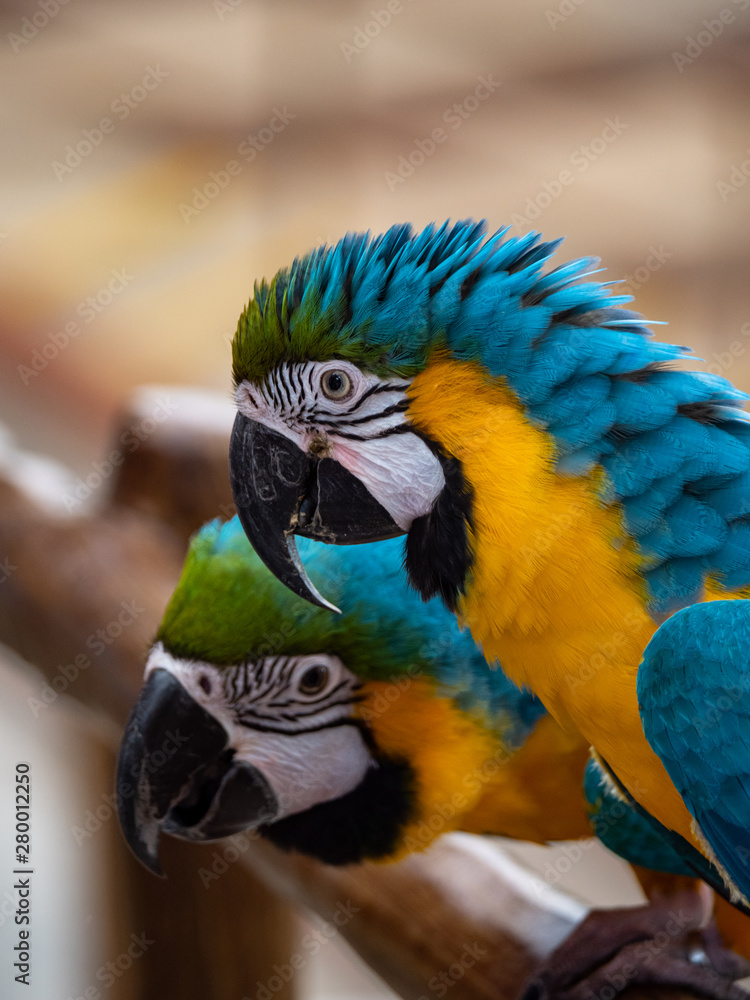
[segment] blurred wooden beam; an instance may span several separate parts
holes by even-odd
[[[494,849],[474,853],[471,836],[458,834],[440,839],[427,853],[413,855],[396,864],[330,868],[298,856],[286,856],[262,841],[255,845],[246,862],[285,897],[307,906],[324,918],[402,998],[422,1000],[450,984],[450,995],[460,1000],[513,1000],[542,957],[567,936],[585,907],[552,894],[534,898],[531,878],[520,885],[498,867]],[[558,906],[547,909],[551,896]]]

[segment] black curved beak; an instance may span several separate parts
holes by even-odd
[[[405,533],[358,479],[333,459],[304,452],[287,438],[238,412],[235,419],[230,446],[230,476],[235,505],[245,533],[259,556],[276,577],[296,594],[315,604],[335,611],[339,610],[322,596],[307,575],[298,554],[294,537],[298,534],[331,544],[353,544],[379,541]]]
[[[158,667],[150,673],[128,721],[121,744],[116,778],[118,811],[122,830],[130,847],[142,863],[157,875],[163,875],[158,858],[158,844],[161,831],[189,840],[213,840],[272,821],[278,810],[276,798],[269,784],[259,770],[244,762],[235,761],[224,727],[194,700],[174,676]]]

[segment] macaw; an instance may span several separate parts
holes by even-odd
[[[634,941],[644,941],[644,922],[655,935],[674,905],[674,897],[696,874],[617,792],[587,776],[585,803],[582,782],[589,747],[578,731],[564,732],[531,694],[515,687],[500,670],[490,671],[474,642],[436,598],[426,603],[407,587],[398,540],[386,541],[372,551],[356,545],[341,549],[303,541],[304,558],[344,609],[340,617],[299,599],[265,568],[235,518],[225,524],[210,522],[193,538],[182,574],[147,660],[144,685],[123,736],[117,775],[118,811],[127,841],[143,863],[159,874],[158,845],[161,832],[196,841],[211,840],[253,827],[281,848],[294,849],[335,865],[369,859],[387,862],[428,846],[439,834],[451,830],[497,834],[539,842],[590,836],[593,828],[632,863],[653,907],[625,911]],[[669,969],[670,980],[721,998],[728,994],[713,970],[684,964]],[[595,983],[589,973],[581,984],[568,961],[564,983],[571,996],[587,994]],[[704,912],[693,908],[687,931],[699,928]],[[602,941],[601,959],[610,959],[611,943]],[[595,966],[588,946],[585,969]],[[720,964],[728,953],[712,950]],[[684,878],[663,877],[649,868]]]
[[[405,533],[405,563],[411,585],[426,599],[437,594],[470,630],[489,662],[500,663],[511,680],[535,692],[561,726],[577,729],[595,749],[599,765],[643,814],[710,862],[711,884],[727,896],[732,891],[713,865],[711,836],[699,837],[689,807],[643,732],[635,686],[642,654],[658,625],[680,608],[706,600],[737,597],[750,583],[750,423],[742,406],[746,396],[721,376],[682,367],[689,349],[653,340],[644,318],[624,307],[632,296],[612,294],[610,283],[583,280],[595,275],[597,259],[584,258],[544,271],[559,242],[544,243],[537,232],[509,238],[506,227],[487,239],[483,225],[469,221],[412,232],[408,225],[396,226],[380,237],[352,233],[335,246],[319,248],[256,287],[232,342],[237,414],[229,453],[233,490],[240,518],[253,545],[277,578],[304,597],[331,606],[307,575],[295,546],[298,534],[333,543],[373,542]]]
[[[182,573],[146,662],[145,682],[122,739],[117,781],[121,825],[134,852],[151,870],[159,871],[157,850],[160,831],[195,840],[213,839],[258,825],[271,841],[335,864],[374,859],[391,860],[425,846],[444,830],[489,831],[540,842],[592,835],[581,782],[589,748],[579,735],[564,733],[533,696],[510,683],[500,671],[488,671],[480,651],[437,600],[425,604],[406,587],[399,543],[387,542],[365,555],[359,545],[340,550],[309,542],[304,552],[345,610],[337,617],[296,597],[262,565],[235,518],[223,525],[211,521],[193,539]],[[164,746],[169,733],[180,733],[184,744]],[[533,788],[529,776],[540,770],[539,760],[547,761]]]

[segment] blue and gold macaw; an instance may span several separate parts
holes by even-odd
[[[424,604],[406,585],[399,543],[388,542],[365,555],[360,546],[339,549],[308,542],[304,555],[340,602],[344,613],[336,616],[297,598],[262,565],[235,518],[226,524],[209,523],[194,537],[180,578],[148,658],[143,688],[123,738],[118,775],[120,815],[128,841],[143,862],[156,871],[160,830],[194,840],[212,839],[258,825],[273,842],[336,864],[372,859],[391,860],[426,845],[445,830],[489,831],[539,842],[591,835],[581,781],[589,749],[578,734],[566,734],[545,712],[540,702],[508,681],[501,671],[490,671],[468,633],[462,633],[438,600]],[[184,744],[163,748],[168,733],[180,733]]]
[[[399,541],[386,541],[375,549],[302,544],[305,560],[344,610],[338,616],[298,599],[262,565],[237,520],[209,523],[193,538],[182,574],[148,657],[144,685],[123,737],[117,779],[120,820],[130,846],[144,863],[158,873],[158,846],[161,832],[201,842],[255,827],[272,842],[334,864],[371,860],[388,861],[428,846],[439,834],[451,830],[499,834],[538,842],[591,836],[592,829],[631,862],[654,906],[624,913],[634,942],[644,942],[644,923],[654,935],[673,907],[672,896],[695,879],[695,873],[617,792],[587,771],[585,802],[582,784],[589,748],[579,732],[562,730],[535,697],[511,684],[500,670],[490,671],[473,641],[437,599],[425,603],[407,588]],[[711,970],[683,964],[669,969],[670,980],[724,998],[728,984]],[[565,985],[571,997],[588,995],[594,984],[590,974],[577,983],[577,966],[567,961]],[[586,972],[594,965],[584,923],[573,939],[586,944]],[[687,931],[699,928],[703,912],[693,907]],[[600,958],[610,959],[610,940]]]
[[[641,811],[712,864],[716,846],[697,834],[689,807],[642,730],[636,687],[640,659],[659,622],[691,603],[750,594],[750,424],[742,407],[745,396],[722,377],[669,365],[684,360],[688,349],[654,341],[642,317],[622,307],[631,299],[594,280],[596,260],[586,258],[544,271],[557,243],[543,243],[535,232],[515,239],[502,230],[487,239],[482,225],[467,222],[414,232],[398,225],[382,236],[350,235],[334,247],[317,249],[256,288],[232,342],[237,411],[230,456],[235,500],[249,539],[279,579],[308,599],[328,603],[310,581],[296,551],[295,535],[336,543],[369,542],[406,534],[405,561],[411,585],[425,598],[438,594],[470,630],[490,662],[501,662],[510,679],[534,691],[562,726],[577,729],[596,750],[599,764]],[[724,879],[711,878],[718,891],[731,894]]]

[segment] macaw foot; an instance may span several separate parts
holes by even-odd
[[[750,974],[750,963],[725,947],[713,922],[704,927],[705,905],[698,892],[684,892],[642,907],[593,911],[549,957],[525,987],[519,1000],[609,1000],[630,986],[658,984],[675,987],[715,1000],[748,1000],[748,993],[734,981]]]

